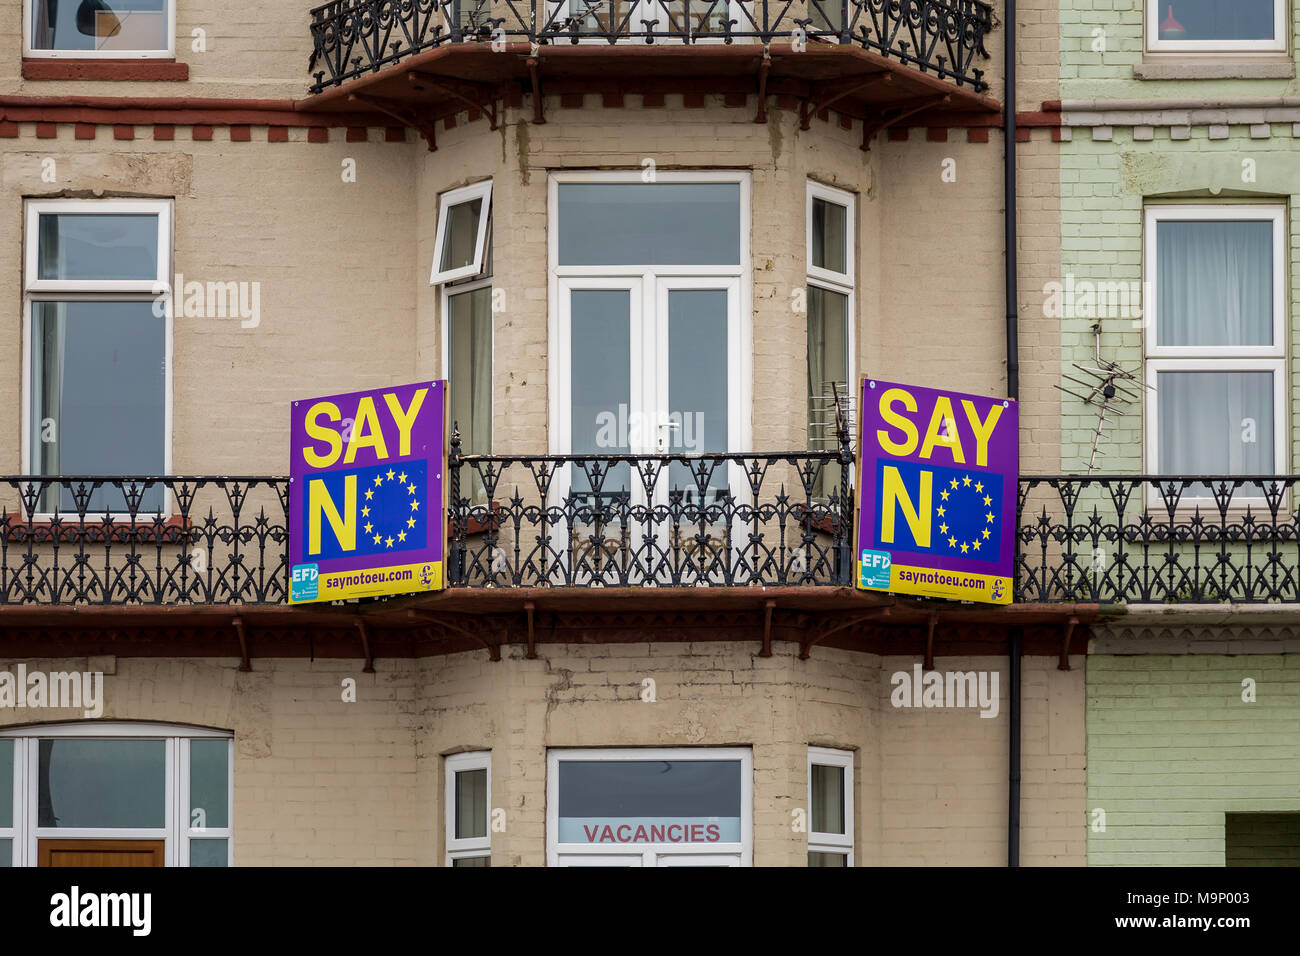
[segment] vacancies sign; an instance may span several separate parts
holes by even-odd
[[[857,531],[857,580],[859,588],[997,604],[1011,604],[1018,475],[1018,405],[1014,401],[864,379],[861,390],[860,476],[861,501]]]
[[[291,409],[290,555],[291,600],[293,604],[438,590],[444,586],[446,454],[446,382],[437,381],[295,401]]]

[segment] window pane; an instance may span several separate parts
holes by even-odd
[[[165,467],[165,319],[154,315],[151,302],[105,302],[70,301],[32,303],[32,458],[38,475],[162,475]],[[90,510],[126,510],[125,497],[114,489],[99,489],[90,499]],[[163,507],[163,488],[155,487],[145,494],[142,511],[157,511]],[[64,489],[60,507],[70,512],[75,507],[70,489]],[[43,510],[54,510],[53,494],[42,503]]]
[[[12,839],[4,839],[0,841],[0,868],[5,868],[12,867]]]
[[[692,454],[727,451],[728,440],[728,292],[724,289],[675,289],[668,292],[669,348],[669,408],[665,410],[670,438],[669,452]],[[698,500],[698,483],[687,464],[675,463],[670,466],[671,488],[685,492],[688,500]],[[715,493],[727,487],[727,468],[725,464],[716,467],[708,477],[707,489]]]
[[[39,279],[86,280],[158,280],[158,216],[150,214],[40,214],[39,218],[38,275]]]
[[[1163,221],[1157,223],[1158,344],[1168,346],[1266,346],[1273,342],[1273,224],[1268,221]]]
[[[839,273],[847,273],[847,209],[843,206],[814,197],[812,204],[812,266]]]
[[[450,380],[450,401],[452,421],[458,424],[462,440],[462,452],[466,454],[490,454],[492,429],[492,339],[491,286],[448,296],[448,376]]]
[[[490,856],[479,856],[477,857],[469,857],[453,858],[452,863],[452,867],[490,867]]]
[[[0,828],[7,828],[13,826],[14,748],[14,741],[10,739],[2,739],[0,743]]]
[[[845,774],[844,767],[814,764],[811,769],[811,828],[813,832],[845,834]]]
[[[448,271],[470,265],[474,262],[479,224],[482,213],[483,199],[479,197],[469,201],[453,205],[447,209],[442,254],[438,271]]]
[[[1162,371],[1157,374],[1159,461],[1159,473],[1184,475],[1271,474],[1275,471],[1274,442],[1274,373],[1267,371]]]
[[[837,451],[839,446],[836,430],[836,403],[838,398],[847,412],[850,399],[848,343],[849,299],[847,295],[809,285],[806,298],[808,326],[807,360],[808,418],[808,449],[816,451]],[[819,474],[813,488],[814,497],[825,498],[840,485],[840,464],[827,461]]]
[[[559,841],[567,843],[657,843],[740,842],[741,764],[737,760],[561,761],[559,765]]]
[[[190,741],[190,827],[223,828],[229,825],[228,799],[229,791],[229,742],[225,739],[196,739]],[[195,810],[201,810],[203,814],[196,814]]]
[[[629,454],[631,369],[630,294],[627,290],[600,290],[583,289],[572,291],[570,300],[571,362],[571,452],[576,455]],[[629,491],[631,478],[630,465],[623,463],[609,469],[602,482],[602,494],[619,494]],[[577,493],[592,491],[591,484],[584,470],[575,466],[572,470],[572,492]],[[600,504],[609,505],[611,500],[605,499]]]
[[[167,0],[82,0],[78,4],[67,0],[32,0],[32,48],[40,50],[117,51],[166,49],[168,45]]]
[[[487,769],[460,771],[455,774],[455,839],[478,838],[487,836],[487,820],[488,816],[487,801]]]
[[[841,867],[846,868],[848,864],[848,854],[810,851],[808,855],[808,867]]]
[[[161,828],[165,826],[165,740],[99,739],[45,739],[39,741],[38,776],[38,826],[69,828]]]
[[[738,183],[673,183],[651,184],[607,183],[565,183],[558,185],[559,264],[564,265],[658,265],[663,264],[738,265],[740,253],[740,187]]]
[[[229,859],[228,841],[224,839],[208,839],[190,839],[190,867],[227,867]]]
[[[1171,0],[1146,0],[1157,5],[1159,39],[1170,41],[1195,40],[1250,40],[1273,39],[1275,31],[1275,0]]]

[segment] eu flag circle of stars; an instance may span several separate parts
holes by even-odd
[[[382,544],[387,548],[392,548],[395,544],[400,545],[406,541],[408,529],[414,529],[417,524],[417,514],[420,503],[416,497],[417,487],[414,481],[409,481],[406,472],[398,474],[390,468],[385,474],[377,475],[374,480],[374,487],[366,489],[365,498],[367,502],[373,501],[376,488],[382,488],[385,482],[395,482],[403,486],[410,499],[410,515],[403,526],[399,524],[396,535],[389,533],[386,537],[383,529],[376,533],[373,523],[368,519],[363,527],[366,534],[371,537],[374,545]],[[370,505],[364,504],[361,511],[362,519],[370,518]]]
[[[994,530],[995,517],[992,496],[986,493],[982,482],[974,481],[968,473],[960,481],[956,478],[951,479],[947,488],[943,488],[940,493],[940,502],[935,511],[940,521],[939,532],[945,538],[949,549],[955,551],[959,549],[963,555],[979,552],[984,545],[996,546],[996,542],[990,541]],[[977,506],[981,504],[985,510],[983,526],[979,533],[970,540],[961,540],[952,534],[946,519],[950,506],[958,508],[970,507],[972,503]],[[967,502],[962,499],[969,497],[966,492],[968,488],[973,492],[974,502]]]

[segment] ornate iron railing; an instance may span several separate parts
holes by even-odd
[[[382,68],[414,54],[448,44],[521,42],[541,44],[615,43],[678,44],[801,42],[853,44],[982,93],[989,87],[974,59],[988,57],[984,39],[993,27],[991,6],[978,0],[333,0],[311,11],[314,49],[307,69],[314,79],[309,91],[315,93]]]
[[[1300,519],[1293,493],[1300,476],[1051,476],[1022,478],[1019,489],[1017,602],[1149,603],[1207,604],[1300,602]]]
[[[736,455],[452,456],[447,580],[451,587],[684,587],[808,585],[853,585],[851,448],[839,450]],[[57,605],[283,604],[287,594],[288,480],[276,477],[16,477],[0,478],[0,604]],[[1020,479],[1016,599],[1020,603],[1300,603],[1300,515],[1294,498],[1300,476],[1039,476]]]

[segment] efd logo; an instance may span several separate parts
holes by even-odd
[[[890,584],[891,572],[891,555],[887,552],[865,549],[861,551],[859,567],[860,586],[866,588],[888,588]]]
[[[307,601],[316,599],[318,594],[318,581],[319,577],[318,564],[295,565],[292,572],[291,593],[293,601]]]

